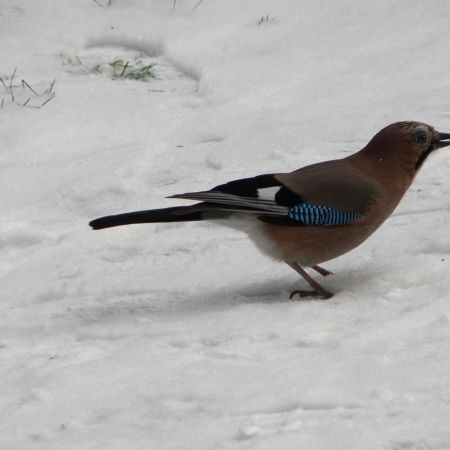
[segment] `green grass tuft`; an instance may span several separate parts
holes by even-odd
[[[113,72],[112,79],[122,78],[136,80],[145,80],[148,78],[156,78],[153,69],[156,64],[157,63],[153,63],[144,65],[142,60],[137,59],[134,61],[134,65],[131,65],[129,61],[124,62],[123,60],[119,59],[108,64],[113,68]]]

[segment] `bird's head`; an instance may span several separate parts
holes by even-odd
[[[394,123],[386,127],[377,133],[363,150],[366,155],[374,157],[378,162],[398,166],[398,168],[404,169],[413,174],[418,170],[429,155],[435,150],[450,145],[450,133],[444,133],[436,131],[433,127],[423,123],[410,121],[412,122],[400,122]]]

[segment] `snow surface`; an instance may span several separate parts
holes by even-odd
[[[87,221],[102,215],[177,204],[166,195],[205,189],[236,178],[293,169],[322,160],[344,156],[361,148],[373,134],[392,121],[419,120],[450,132],[450,2],[446,0],[311,1],[301,0],[177,0],[137,0],[57,0],[0,0],[0,35],[1,75],[7,87],[15,67],[15,104],[5,87],[0,95],[0,163],[1,167],[0,276],[0,449],[44,449],[321,449],[450,449],[450,319],[449,150],[443,150],[428,161],[395,214],[372,238],[350,254],[324,265],[336,274],[321,281],[338,295],[328,301],[288,301],[288,293],[305,285],[293,271],[260,255],[243,234],[206,223],[141,225],[92,232]],[[154,61],[157,78],[140,81],[113,78],[109,64],[115,59]],[[20,85],[23,78],[37,94]]]

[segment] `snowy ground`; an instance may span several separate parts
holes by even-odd
[[[136,226],[92,232],[87,221],[101,215],[176,204],[166,195],[204,189],[235,178],[276,171],[288,171],[310,163],[346,155],[361,148],[376,131],[397,120],[420,120],[450,132],[450,3],[446,0],[313,1],[299,0],[177,0],[174,10],[172,0],[64,0],[0,0],[0,74],[9,88],[10,75],[18,68],[11,86],[16,104],[4,87],[0,95],[0,189],[2,202],[0,228],[0,448],[5,450],[170,449],[410,449],[450,449],[450,264],[449,149],[429,160],[394,216],[367,243],[348,255],[324,265],[336,274],[323,283],[338,294],[330,301],[289,302],[288,293],[304,285],[291,269],[263,258],[241,234],[207,224]],[[117,60],[134,61],[155,65],[156,80],[138,81],[121,78],[108,63]],[[36,93],[20,85],[23,78]]]

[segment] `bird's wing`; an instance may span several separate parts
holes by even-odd
[[[343,211],[351,211],[361,214],[366,213],[376,199],[384,189],[378,182],[346,159],[339,159],[311,165],[290,173],[276,174],[275,178],[287,188],[298,195],[307,203],[325,205]]]
[[[364,174],[340,160],[336,160],[309,166],[290,173],[261,175],[256,177],[237,180],[217,186],[209,191],[188,193],[171,196],[171,198],[178,198],[205,201],[213,209],[218,209],[256,214],[261,220],[282,225],[346,225],[360,219],[369,208],[376,190],[376,186],[369,182]]]
[[[276,201],[276,192],[283,188],[283,183],[277,180],[274,175],[261,175],[255,177],[236,180],[222,185],[217,186],[208,191],[194,192],[175,195],[169,197],[204,201],[211,204],[222,205],[228,210],[234,209],[238,211],[282,215],[287,213],[290,208]]]

